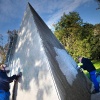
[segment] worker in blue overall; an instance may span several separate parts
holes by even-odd
[[[13,75],[12,77],[8,77],[7,74],[6,68],[7,68],[5,64],[1,64],[0,67],[0,100],[9,100],[10,95],[9,88],[10,90],[10,86],[9,86],[12,81],[13,83],[13,80],[18,80],[18,78],[22,75]]]
[[[99,91],[99,83],[97,82],[96,75],[96,70],[90,59],[82,57],[78,57],[78,61],[81,63],[80,66],[82,68],[85,70],[87,70],[89,72],[90,78],[94,85],[94,90],[92,91],[93,95],[94,93],[98,93]]]

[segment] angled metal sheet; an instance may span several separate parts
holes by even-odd
[[[90,95],[88,90],[90,89],[88,85],[88,82],[83,73],[77,71],[76,68],[77,64],[76,63],[73,59],[68,53],[62,45],[56,38],[54,35],[44,22],[36,12],[30,4],[28,4],[27,8],[24,15],[18,35],[18,38],[16,47],[15,52],[10,64],[11,74],[18,74],[19,71],[22,71],[23,75],[22,78],[19,83],[14,87],[18,91],[14,92],[15,96],[13,95],[16,100],[90,100]]]

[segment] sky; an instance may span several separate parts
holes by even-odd
[[[83,22],[87,22],[93,24],[95,24],[100,23],[100,10],[96,10],[96,9],[98,6],[97,2],[94,1],[96,0],[0,0],[0,34],[4,35],[3,36],[3,43],[4,45],[7,41],[7,31],[9,30],[13,31],[14,29],[18,30],[22,21],[23,16],[27,6],[28,1],[29,2],[37,12],[47,25],[51,30],[54,30],[53,24],[56,24],[60,19],[63,14],[64,13],[68,14],[70,12],[74,11],[78,12],[80,16],[83,20]]]

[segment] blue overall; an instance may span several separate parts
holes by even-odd
[[[90,59],[86,58],[83,57],[81,61],[81,63],[84,65],[81,65],[81,69],[82,67],[83,69],[88,71],[90,75],[91,81],[93,82],[94,86],[96,92],[99,92],[99,82],[98,84],[96,77],[96,73],[95,75],[96,71],[95,66],[93,64]]]
[[[0,90],[0,100],[9,100],[10,92],[5,92],[4,90]]]
[[[93,72],[89,72],[92,83],[93,81],[94,87],[96,92],[99,92],[99,83],[97,82],[96,75],[96,71],[91,71]]]
[[[6,71],[0,70],[0,100],[9,100],[10,92],[9,91],[10,87],[9,85],[15,78],[15,81],[18,77],[19,76],[13,75],[12,77],[8,77],[6,73]]]

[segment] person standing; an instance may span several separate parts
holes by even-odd
[[[81,62],[81,66],[79,66],[85,70],[87,70],[89,72],[90,78],[94,85],[94,90],[92,91],[93,95],[94,93],[98,93],[99,91],[99,83],[97,82],[96,75],[96,69],[90,59],[82,57],[78,57],[78,60],[80,64]]]
[[[12,77],[8,77],[7,74],[6,67],[8,67],[4,64],[1,64],[0,67],[0,100],[9,100],[10,92],[9,93],[10,86],[9,86],[12,81],[13,83],[13,80],[19,80],[17,79],[22,76],[20,74],[18,75],[13,75]]]

